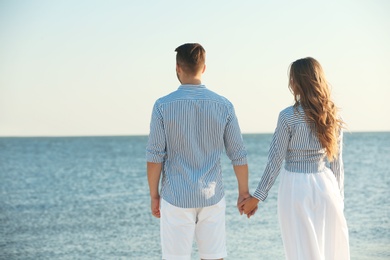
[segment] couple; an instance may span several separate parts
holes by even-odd
[[[199,44],[187,43],[176,48],[176,73],[181,84],[177,90],[157,100],[153,108],[146,154],[147,160],[147,173],[151,199],[151,212],[154,217],[160,218],[160,229],[163,260],[190,259],[193,240],[195,236],[201,259],[222,259],[227,256],[225,238],[225,203],[220,160],[221,154],[225,151],[231,161],[237,178],[239,191],[237,205],[239,212],[250,217],[257,211],[259,202],[265,200],[279,172],[281,176],[278,198],[278,213],[286,259],[308,260],[325,259],[349,259],[348,231],[343,208],[342,120],[338,117],[336,108],[330,97],[330,91],[320,64],[313,58],[300,59],[290,65],[289,86],[296,103],[280,112],[277,125],[271,144],[267,166],[253,196],[249,194],[247,156],[237,118],[232,104],[225,98],[209,90],[200,82],[205,69],[205,49]],[[161,177],[161,191],[158,189]]]

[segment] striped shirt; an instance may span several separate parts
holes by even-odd
[[[284,167],[287,171],[299,173],[314,173],[322,171],[325,167],[329,167],[332,171],[336,178],[343,198],[344,180],[344,175],[342,155],[342,142],[343,134],[340,130],[339,141],[339,153],[337,158],[328,164],[326,157],[326,152],[315,134],[311,129],[310,125],[306,122],[303,108],[299,106],[295,108],[291,106],[281,111],[279,115],[276,129],[271,142],[268,160],[264,173],[253,196],[264,202],[270,189],[274,183],[279,173],[284,160]]]
[[[148,162],[163,163],[161,187],[161,197],[174,206],[185,208],[196,208],[210,206],[219,202],[224,196],[220,158],[224,150],[234,166],[247,164],[247,155],[233,105],[225,98],[209,90],[203,85],[181,85],[177,90],[168,95],[157,100],[153,108],[148,142],[146,150],[146,158]]]

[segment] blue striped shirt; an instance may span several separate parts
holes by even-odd
[[[203,85],[181,85],[177,90],[168,95],[157,100],[153,108],[148,142],[146,150],[146,158],[148,162],[163,163],[161,187],[161,197],[172,205],[184,208],[196,208],[210,206],[219,202],[224,196],[220,158],[224,150],[234,166],[247,164],[247,156],[237,118],[232,104],[225,98],[209,90]]]
[[[342,142],[343,134],[340,130],[339,139],[339,150],[338,157],[333,161],[327,164],[326,152],[315,134],[311,129],[310,125],[306,122],[303,109],[300,105],[296,108],[291,106],[281,111],[279,115],[276,129],[271,142],[268,160],[264,173],[253,196],[264,202],[270,189],[274,183],[279,173],[284,160],[284,167],[287,171],[299,173],[314,173],[322,171],[325,167],[329,167],[332,171],[336,178],[340,189],[341,194],[343,197],[344,181],[344,173],[342,155]]]

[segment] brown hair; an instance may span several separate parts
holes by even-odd
[[[339,132],[344,123],[337,115],[338,110],[330,96],[330,88],[322,68],[319,62],[313,58],[309,57],[297,60],[290,65],[289,86],[293,93],[296,107],[300,104],[304,110],[306,118],[308,122],[314,122],[314,129],[320,142],[325,149],[328,158],[331,162],[337,155],[339,150],[338,143]]]
[[[176,57],[176,61],[178,65],[182,68],[185,73],[191,74],[195,74],[200,70],[202,69],[205,63],[205,51],[203,47],[199,44],[197,43],[186,43],[176,48],[175,51],[177,52]]]

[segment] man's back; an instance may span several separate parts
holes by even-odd
[[[209,90],[203,85],[181,85],[178,90],[156,101],[153,111],[153,115],[156,123],[151,125],[151,134],[150,138],[154,143],[148,143],[148,152],[154,161],[164,161],[164,168],[161,191],[163,198],[172,204],[181,207],[201,207],[214,205],[224,196],[220,163],[220,158],[226,147],[227,153],[231,160],[239,163],[241,159],[245,160],[246,154],[242,141],[239,127],[232,104],[225,98]]]

